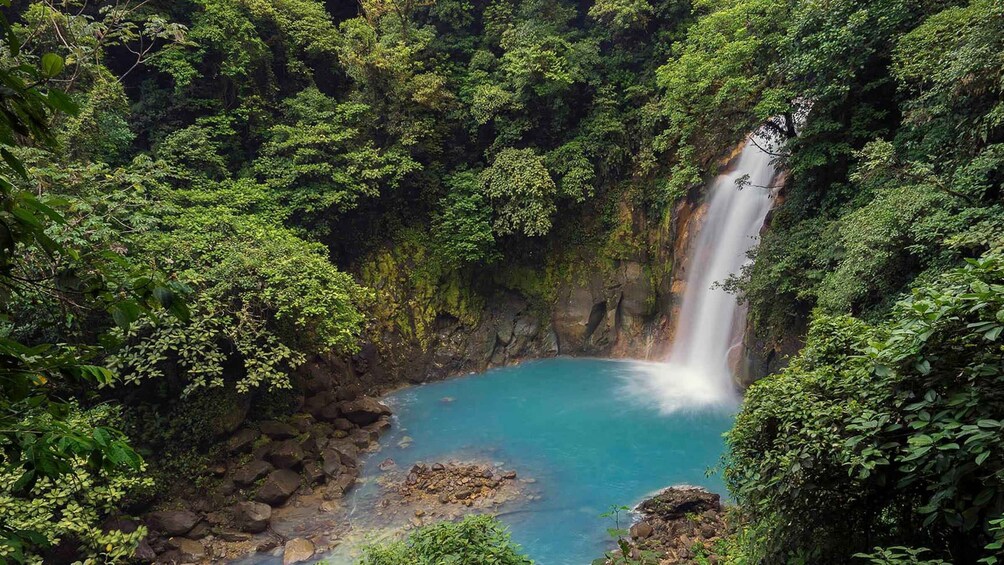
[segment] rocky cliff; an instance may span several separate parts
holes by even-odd
[[[702,187],[695,187],[666,216],[654,219],[625,203],[618,212],[621,227],[597,244],[562,249],[537,269],[514,264],[488,274],[442,270],[431,262],[420,238],[410,238],[375,252],[360,269],[360,279],[375,292],[372,309],[374,317],[365,346],[352,360],[318,359],[314,363],[330,367],[350,381],[357,380],[369,389],[382,389],[401,383],[419,383],[510,364],[526,359],[564,355],[660,359],[667,353],[672,319],[683,285],[689,239],[695,232],[704,209]]]

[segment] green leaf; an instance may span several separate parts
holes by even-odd
[[[55,77],[64,69],[64,61],[62,57],[54,53],[47,53],[41,57],[41,66],[43,74],[47,77]]]
[[[56,89],[50,89],[48,92],[47,99],[50,105],[56,109],[70,115],[76,115],[79,110],[78,106],[74,103],[70,97],[64,93]]]
[[[0,155],[8,166],[24,179],[28,178],[28,172],[24,167],[22,162],[16,157],[6,148],[0,148]]]
[[[172,292],[168,289],[164,287],[157,287],[153,289],[153,294],[158,303],[165,308],[170,308],[174,297]]]
[[[129,328],[131,321],[126,313],[122,309],[117,306],[112,306],[109,310],[116,325],[125,331]]]

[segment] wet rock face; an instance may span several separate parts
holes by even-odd
[[[558,290],[558,297],[552,312],[552,325],[560,344],[560,354],[602,354],[648,356],[652,353],[647,346],[647,336],[655,330],[657,297],[651,278],[641,263],[634,261],[621,261],[610,273],[594,272],[584,279],[574,279],[563,284]]]

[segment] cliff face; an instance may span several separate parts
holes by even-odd
[[[362,282],[375,291],[372,309],[374,316],[366,345],[350,360],[316,360],[373,390],[404,383],[420,383],[537,358],[559,355],[649,359],[662,359],[668,351],[673,315],[683,284],[688,246],[703,213],[703,194],[698,186],[667,215],[655,220],[624,204],[618,212],[622,228],[594,247],[565,248],[540,269],[512,266],[486,277],[483,273],[441,272],[428,262],[421,242],[412,239],[375,253],[360,270]]]
[[[525,359],[569,355],[658,360],[666,357],[690,269],[690,248],[707,214],[706,184],[693,186],[663,217],[651,218],[626,195],[616,213],[616,226],[602,239],[551,249],[540,266],[513,265],[497,266],[489,272],[446,269],[436,265],[421,234],[413,234],[370,255],[358,270],[360,280],[375,292],[370,307],[373,317],[365,346],[350,360],[315,360],[342,373],[347,382],[358,382],[375,391],[406,383],[420,383],[516,363]],[[738,385],[744,387],[784,366],[788,358],[800,349],[804,328],[793,328],[781,343],[766,343],[747,327],[741,348],[732,360]],[[740,154],[741,145],[718,159],[725,168]]]

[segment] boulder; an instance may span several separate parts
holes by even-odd
[[[265,461],[259,460],[253,460],[234,471],[233,478],[234,483],[244,486],[249,486],[273,470],[272,465]]]
[[[378,439],[379,436],[391,428],[390,417],[382,417],[372,424],[368,425],[365,429],[375,436],[374,439]]]
[[[300,434],[296,428],[289,424],[272,420],[273,421],[263,421],[258,425],[262,433],[274,440],[284,440],[296,437]]]
[[[318,462],[312,460],[303,464],[303,473],[309,485],[314,485],[323,482],[326,476],[326,473]]]
[[[371,445],[375,440],[374,435],[367,431],[362,429],[354,429],[349,435],[347,439],[351,441],[358,449],[365,449]]]
[[[290,439],[276,443],[270,451],[268,456],[269,460],[276,468],[287,469],[298,467],[304,459],[304,452],[300,444],[296,440]]]
[[[315,550],[315,546],[311,541],[304,538],[296,538],[286,542],[283,552],[283,565],[290,565],[308,560],[313,557]]]
[[[139,542],[133,554],[134,559],[141,562],[150,562],[156,559],[157,555],[146,538],[139,541]]]
[[[391,413],[390,409],[373,398],[364,396],[352,401],[343,402],[338,405],[344,418],[355,424],[362,426],[374,423],[382,416],[389,416]]]
[[[260,533],[266,529],[271,518],[272,508],[267,504],[247,501],[236,504],[234,508],[234,512],[237,523],[243,531],[253,533]]]
[[[348,432],[354,429],[357,426],[350,421],[344,418],[336,418],[332,423],[334,429]]]
[[[193,512],[186,510],[167,510],[148,513],[145,520],[148,527],[153,530],[169,536],[176,536],[185,534],[195,526],[201,518]]]
[[[357,467],[360,454],[359,448],[349,441],[347,440],[329,442],[328,448],[338,453],[341,459],[342,464],[348,467]]]
[[[338,388],[335,394],[338,401],[353,401],[362,396],[362,388],[357,384],[350,384]]]
[[[305,400],[304,407],[304,411],[309,412],[314,418],[319,418],[322,410],[329,405],[336,401],[336,397],[333,391],[328,390],[320,392],[309,397]]]
[[[256,500],[272,505],[283,504],[299,488],[301,481],[299,473],[286,469],[281,469],[272,472],[268,475],[256,495]]]
[[[205,548],[201,542],[186,538],[179,538],[175,537],[168,540],[168,546],[177,550],[182,561],[187,563],[200,561],[206,557],[206,553]]]
[[[266,437],[267,438],[263,438],[265,442],[253,449],[251,454],[253,459],[266,459],[274,445],[272,441]]]
[[[354,485],[358,477],[358,473],[350,469],[346,469],[346,471],[339,476],[335,482],[336,487],[341,488],[342,492],[348,492]]]
[[[229,496],[235,493],[238,487],[234,481],[230,479],[222,479],[217,487],[217,492],[220,496],[225,497]]]
[[[315,431],[310,431],[306,440],[301,443],[301,446],[307,454],[314,456],[318,455],[326,447],[329,440],[328,435],[323,435]]]
[[[650,538],[654,531],[652,526],[647,522],[643,521],[632,525],[630,529],[630,534],[633,539],[645,539]]]
[[[337,450],[329,448],[322,453],[322,461],[321,468],[324,474],[329,477],[334,478],[341,474],[344,468],[341,455]]]
[[[293,416],[289,419],[289,423],[300,433],[308,433],[314,424],[314,420],[312,416],[308,414],[301,413]]]
[[[341,411],[339,405],[333,402],[322,408],[319,411],[315,412],[315,416],[319,419],[330,422],[337,420],[341,415]]]

